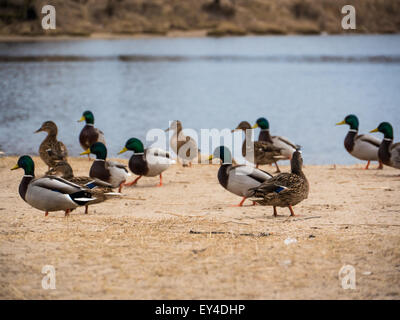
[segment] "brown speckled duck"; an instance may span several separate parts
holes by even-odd
[[[39,129],[35,131],[35,133],[42,132],[42,131],[47,132],[47,137],[44,139],[39,148],[39,154],[41,158],[48,166],[49,171],[55,165],[57,161],[67,161],[67,157],[68,153],[67,149],[62,142],[57,140],[58,129],[56,125],[53,121],[45,121]]]
[[[106,144],[104,136],[104,135],[102,131],[94,127],[94,116],[92,112],[90,111],[85,111],[82,115],[81,119],[77,121],[80,122],[84,121],[87,123],[86,124],[80,132],[79,141],[83,149],[86,150],[92,145],[96,142],[102,142],[105,146]],[[88,154],[88,157],[90,161],[90,154]]]
[[[170,127],[165,130],[164,132],[173,131],[174,133],[170,140],[170,144],[173,151],[177,154],[178,158],[182,163],[183,166],[191,166],[194,159],[198,158],[199,151],[197,145],[196,141],[192,138],[184,135],[183,130],[182,124],[179,120],[175,120],[171,122]]]
[[[96,181],[92,178],[84,176],[74,176],[72,168],[66,161],[60,161],[50,170],[50,174],[54,175],[59,176],[64,179],[80,186],[91,189],[91,194],[96,200],[90,202],[90,206],[91,205],[103,202],[112,197],[119,196],[122,194],[113,192],[110,184],[103,182]],[[88,212],[88,208],[89,204],[85,204],[85,214],[89,213]]]
[[[271,164],[275,162],[278,172],[280,172],[277,163],[278,159],[282,158],[281,153],[281,149],[275,146],[271,143],[264,141],[253,141],[254,151],[253,155],[252,144],[247,142],[251,140],[251,131],[252,129],[250,123],[246,121],[242,121],[232,132],[236,130],[242,130],[245,134],[245,138],[242,147],[242,154],[246,159],[246,160],[255,164],[257,169],[259,165]]]
[[[250,189],[253,193],[252,200],[262,205],[269,206],[273,206],[273,215],[277,217],[277,211],[276,207],[288,207],[291,213],[291,216],[295,216],[292,206],[294,206],[308,197],[309,189],[309,184],[307,179],[302,170],[303,159],[302,159],[300,151],[296,150],[293,154],[291,161],[291,173],[282,173],[262,183],[260,186]]]

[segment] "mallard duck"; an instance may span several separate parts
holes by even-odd
[[[128,165],[130,170],[135,174],[140,176],[130,183],[125,183],[124,186],[131,186],[137,183],[138,180],[143,176],[149,177],[153,177],[159,175],[160,179],[158,186],[162,186],[162,173],[170,167],[170,165],[176,162],[170,158],[170,154],[162,149],[156,148],[150,148],[144,149],[143,143],[139,139],[135,138],[131,138],[126,142],[125,147],[118,153],[121,154],[127,151],[133,151],[133,154],[130,159]]]
[[[379,147],[378,153],[379,159],[383,164],[396,168],[400,169],[400,142],[393,144],[393,128],[390,123],[386,122],[381,122],[378,127],[370,132],[380,132],[384,134],[384,138],[381,143]]]
[[[292,206],[294,206],[308,197],[309,189],[309,184],[307,179],[302,170],[303,159],[300,151],[296,150],[293,154],[291,161],[291,173],[282,173],[266,181],[259,186],[253,188],[249,191],[254,193],[252,195],[252,200],[262,205],[273,206],[273,215],[277,217],[277,211],[276,207],[288,207],[291,213],[291,216],[295,216]]]
[[[227,190],[243,198],[237,206],[242,206],[245,201],[252,193],[248,189],[259,186],[264,182],[272,178],[272,175],[266,172],[251,166],[243,165],[232,166],[232,156],[228,147],[220,146],[214,150],[213,155],[209,156],[209,160],[216,158],[221,159],[222,163],[218,172],[218,179],[220,184]]]
[[[382,169],[383,167],[381,162],[378,157],[378,151],[381,141],[371,135],[363,134],[358,135],[359,122],[357,117],[353,114],[346,116],[344,120],[335,125],[343,125],[347,124],[350,128],[345,138],[344,143],[345,149],[353,156],[358,159],[368,161],[365,170],[369,169],[370,161],[379,161],[379,165],[378,169]]]
[[[183,131],[182,124],[179,120],[175,120],[171,122],[170,127],[165,130],[164,132],[173,131],[174,133],[170,140],[170,144],[173,151],[177,154],[178,158],[182,161],[183,166],[187,166],[187,165],[191,166],[194,159],[198,159],[199,152],[196,141],[192,138],[184,135]]]
[[[55,165],[57,161],[67,161],[68,152],[66,147],[62,142],[57,140],[58,129],[56,125],[53,121],[45,121],[39,129],[35,131],[35,133],[42,132],[42,131],[47,132],[47,137],[44,139],[39,148],[39,154],[41,158],[47,165],[49,170]]]
[[[81,153],[81,155],[85,155],[91,153],[96,155],[96,159],[93,163],[90,170],[89,176],[94,179],[103,181],[110,184],[114,188],[120,187],[118,192],[121,192],[122,187],[123,183],[125,183],[127,178],[130,174],[128,171],[126,166],[118,162],[106,161],[107,154],[107,150],[105,146],[102,142],[96,142],[90,146],[87,150]]]
[[[83,128],[80,133],[79,140],[81,145],[84,150],[86,150],[92,145],[96,142],[102,142],[105,146],[106,144],[104,136],[104,135],[102,131],[94,127],[94,116],[92,112],[90,111],[85,111],[82,115],[82,116],[78,122],[86,121],[86,125]],[[88,157],[90,161],[90,154],[88,154]]]
[[[253,129],[259,127],[261,131],[260,130],[258,141],[265,141],[271,143],[276,147],[281,149],[282,159],[290,160],[294,151],[302,147],[296,144],[295,144],[285,137],[281,136],[270,136],[270,129],[268,120],[262,117],[258,119],[254,125],[253,124]]]
[[[61,161],[56,163],[56,164],[50,171],[52,175],[60,176],[62,178],[71,182],[79,185],[86,188],[90,188],[92,195],[97,199],[90,202],[90,206],[91,205],[103,202],[112,197],[119,196],[122,194],[113,192],[112,187],[110,184],[97,180],[97,181],[92,178],[83,176],[74,176],[72,168],[66,161]],[[89,213],[88,212],[88,208],[89,204],[85,204],[85,214]]]
[[[278,159],[282,158],[281,153],[281,149],[274,146],[272,143],[264,141],[256,141],[252,143],[248,143],[251,139],[252,134],[251,131],[251,125],[246,121],[242,121],[232,132],[236,130],[242,130],[245,134],[245,138],[242,145],[242,154],[246,159],[246,160],[255,164],[257,169],[259,165],[270,164],[275,163],[277,168],[278,172],[280,172],[279,168],[276,162]]]
[[[35,179],[34,170],[34,162],[30,156],[24,155],[19,158],[17,163],[11,170],[22,168],[25,173],[19,187],[19,193],[22,199],[33,207],[44,212],[46,217],[49,212],[63,210],[66,216],[75,208],[89,204],[97,199],[92,196],[91,190],[78,185],[56,176],[45,176]]]

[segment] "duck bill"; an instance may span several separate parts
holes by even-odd
[[[83,116],[76,122],[81,122],[85,120],[85,117]]]
[[[211,161],[213,159],[213,155],[211,155],[208,157],[208,161]]]
[[[39,130],[34,131],[34,133],[37,133],[42,131],[42,128],[37,129]]]
[[[253,125],[252,128],[253,129],[258,128],[258,124],[257,123]]]
[[[168,128],[163,131],[167,132],[171,129],[169,128]]]
[[[379,131],[378,128],[376,128],[372,130],[371,129],[370,133],[378,132]]]
[[[18,164],[15,165],[15,166],[10,169],[11,170],[15,170],[20,168]]]
[[[343,120],[343,121],[336,123],[336,125],[343,125],[347,123]]]
[[[85,151],[79,154],[81,155],[85,155],[90,154],[90,148]]]
[[[119,152],[118,154],[121,154],[126,152],[127,151],[129,150],[125,147],[120,151]]]

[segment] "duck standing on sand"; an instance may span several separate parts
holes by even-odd
[[[309,189],[309,184],[307,179],[302,170],[303,160],[301,156],[301,152],[297,150],[293,154],[291,161],[291,173],[282,173],[266,181],[259,186],[255,187],[250,190],[252,193],[252,200],[260,204],[260,205],[273,206],[273,215],[277,217],[277,211],[276,207],[288,207],[291,213],[291,216],[295,216],[292,206],[294,206],[308,197]]]
[[[292,158],[292,154],[298,149],[300,149],[299,145],[295,144],[285,137],[281,136],[270,136],[270,128],[269,123],[267,119],[263,117],[257,119],[255,124],[252,128],[254,129],[258,127],[261,129],[259,134],[258,141],[263,141],[267,142],[272,143],[275,147],[280,148],[281,156],[281,160],[289,160]],[[275,163],[278,172],[281,172],[276,162]]]
[[[260,186],[264,182],[272,178],[272,175],[266,172],[251,166],[243,165],[232,166],[232,157],[229,148],[221,146],[214,150],[213,155],[209,156],[209,160],[216,158],[221,159],[222,163],[218,172],[218,179],[220,184],[227,190],[243,198],[237,206],[242,206],[245,201],[253,192],[249,191],[249,189]]]
[[[393,144],[393,128],[391,124],[387,122],[381,122],[378,127],[370,132],[380,132],[384,134],[384,138],[380,144],[378,152],[379,160],[384,164],[395,168],[400,169],[400,142]]]
[[[245,134],[245,138],[242,145],[242,155],[246,160],[255,164],[257,169],[259,165],[271,164],[275,162],[277,169],[278,167],[276,161],[281,158],[281,149],[274,146],[272,143],[264,141],[256,141],[251,144],[247,143],[251,140],[251,125],[246,121],[242,121],[232,132],[238,130],[242,130]]]
[[[44,212],[46,217],[49,212],[62,210],[65,211],[65,216],[69,215],[70,211],[80,206],[84,206],[97,199],[92,196],[91,190],[70,182],[64,179],[54,176],[45,176],[35,179],[34,170],[34,163],[31,157],[27,155],[19,157],[18,163],[10,170],[13,170],[23,168],[25,173],[19,187],[19,193],[22,199],[33,207]]]
[[[122,194],[113,192],[110,184],[100,181],[96,181],[92,178],[83,176],[74,176],[72,168],[68,163],[64,161],[59,161],[51,170],[51,174],[58,176],[73,183],[81,186],[87,188],[91,188],[91,194],[97,199],[90,202],[90,206],[91,205],[103,202],[113,197],[118,196]],[[89,213],[88,212],[88,208],[89,204],[85,204],[85,214]]]
[[[178,158],[182,161],[182,166],[191,166],[193,160],[198,158],[199,151],[197,145],[196,141],[192,138],[184,135],[183,130],[182,124],[179,120],[175,120],[171,122],[170,127],[165,130],[164,132],[173,131],[174,133],[170,140],[170,144],[173,151],[177,154]]]
[[[118,153],[121,154],[127,151],[133,151],[133,154],[130,159],[128,163],[130,170],[135,174],[140,176],[130,183],[125,183],[124,186],[131,186],[137,183],[138,180],[143,176],[149,177],[153,177],[159,175],[160,179],[158,186],[162,186],[162,173],[170,167],[170,166],[176,162],[170,158],[170,154],[162,149],[156,148],[150,148],[144,149],[143,143],[139,139],[135,138],[131,138],[126,142],[125,147]]]
[[[344,125],[346,124],[350,126],[350,128],[345,138],[344,143],[345,149],[353,156],[358,159],[368,161],[365,170],[369,169],[370,161],[379,161],[379,165],[378,169],[383,169],[382,163],[379,159],[378,155],[378,151],[381,141],[371,135],[363,134],[358,135],[359,122],[357,117],[353,114],[346,116],[344,120],[335,125]]]
[[[107,154],[107,150],[105,146],[102,142],[97,142],[93,144],[88,149],[79,155],[83,155],[91,153],[96,155],[96,159],[93,163],[89,172],[89,176],[97,181],[100,180],[99,183],[105,182],[111,185],[112,188],[120,187],[118,192],[121,192],[122,187],[130,173],[128,171],[126,166],[118,162],[106,161]]]
[[[57,161],[67,161],[68,152],[66,147],[62,142],[57,140],[58,129],[56,125],[53,121],[45,121],[39,129],[35,131],[35,133],[42,132],[42,131],[47,132],[47,137],[44,139],[39,148],[39,154],[41,158],[48,166],[48,171],[55,165]]]
[[[104,135],[102,131],[94,127],[94,116],[92,112],[90,111],[85,111],[82,115],[81,119],[77,121],[80,122],[84,121],[87,123],[86,124],[80,132],[79,141],[83,149],[86,150],[92,145],[96,142],[100,142],[106,145]],[[90,154],[88,154],[88,157],[90,161]]]

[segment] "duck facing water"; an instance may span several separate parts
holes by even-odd
[[[393,128],[391,124],[387,122],[382,122],[378,127],[370,132],[380,132],[384,134],[384,138],[381,143],[379,147],[378,154],[379,160],[384,164],[396,168],[400,169],[400,142],[393,144]]]
[[[20,168],[24,169],[24,175],[19,186],[19,193],[22,199],[33,207],[44,212],[46,217],[49,212],[58,211],[65,211],[65,216],[69,215],[70,211],[80,206],[84,206],[97,199],[92,196],[91,190],[78,185],[56,176],[45,176],[35,179],[34,170],[34,162],[30,156],[24,155],[19,158],[18,163],[10,170],[15,170]]]
[[[251,166],[243,165],[232,166],[232,158],[230,150],[224,146],[220,146],[214,150],[213,155],[209,156],[209,160],[216,158],[221,159],[222,163],[218,172],[218,180],[222,187],[234,194],[243,197],[242,201],[237,206],[242,206],[244,202],[252,193],[249,189],[260,186],[264,182],[272,178],[272,175],[266,172]]]
[[[307,179],[302,170],[303,159],[302,159],[300,151],[294,151],[291,161],[291,173],[282,173],[266,181],[259,186],[251,189],[253,200],[261,205],[273,206],[273,215],[277,217],[277,211],[276,207],[288,207],[291,213],[291,217],[295,215],[292,207],[305,199],[307,199],[309,191],[309,184]]]
[[[56,125],[53,121],[45,121],[39,129],[35,131],[35,133],[42,132],[47,132],[47,137],[44,139],[39,148],[39,153],[40,157],[47,165],[49,170],[54,167],[57,161],[66,161],[68,154],[67,148],[65,146],[62,142],[57,140],[58,129]]]
[[[159,175],[160,179],[158,186],[162,186],[162,173],[170,167],[170,166],[176,162],[170,158],[170,154],[162,149],[156,148],[150,148],[144,149],[143,143],[139,139],[135,138],[131,138],[126,142],[125,147],[118,153],[121,154],[127,151],[133,151],[133,154],[130,159],[128,163],[130,170],[135,174],[140,176],[130,183],[124,184],[126,186],[131,186],[137,183],[138,180],[143,176],[149,177],[153,177]]]
[[[343,125],[347,124],[350,128],[345,138],[344,143],[345,149],[353,156],[358,159],[368,161],[365,170],[369,169],[370,161],[379,161],[379,165],[378,169],[382,169],[383,167],[382,163],[379,159],[378,155],[378,151],[381,141],[371,135],[363,134],[358,135],[359,122],[357,117],[354,115],[347,115],[343,121],[336,124],[337,125]]]
[[[82,116],[78,122],[86,121],[86,124],[80,132],[79,141],[83,149],[86,150],[92,145],[96,142],[100,142],[106,145],[104,135],[102,131],[94,127],[94,116],[92,112],[90,111],[85,111],[82,115]],[[88,157],[90,161],[90,154],[88,154]]]

